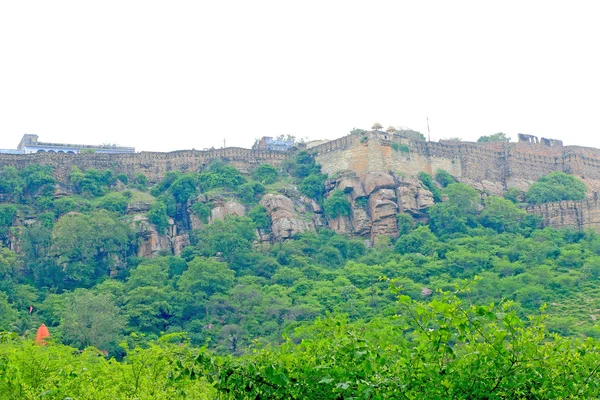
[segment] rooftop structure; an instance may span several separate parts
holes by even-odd
[[[92,145],[70,144],[66,144],[43,142],[38,141],[38,135],[30,134],[25,134],[21,140],[16,150],[13,154],[50,153],[61,153],[76,154],[85,151],[110,154],[135,153],[135,147],[124,147],[113,145]]]
[[[284,152],[291,150],[294,145],[294,140],[278,140],[271,137],[263,137],[253,145],[252,149],[258,150],[283,151]]]

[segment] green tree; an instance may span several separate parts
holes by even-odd
[[[510,138],[505,134],[501,132],[487,136],[482,136],[476,141],[481,143],[490,142],[506,142],[510,141]]]
[[[511,233],[515,233],[519,230],[526,215],[526,212],[516,207],[515,204],[508,200],[499,197],[491,196],[486,199],[485,207],[480,216],[480,222],[483,226],[492,228],[493,229],[500,233],[506,232]]]
[[[322,200],[325,192],[325,184],[324,186],[325,177],[320,174],[312,174],[304,178],[299,188],[300,192],[306,197],[320,201]]]
[[[86,286],[92,284],[97,279],[108,274],[110,270],[118,267],[119,262],[123,262],[129,248],[130,238],[129,240],[130,230],[126,225],[114,218],[111,214],[104,210],[100,210],[89,215],[77,214],[66,214],[59,219],[52,230],[53,253],[58,257],[58,263],[62,265],[68,279]]]
[[[8,296],[4,293],[0,291],[0,332],[5,331],[10,331],[15,323],[18,317],[18,313],[13,308],[8,301]]]
[[[350,203],[342,190],[336,190],[323,202],[325,214],[330,218],[334,219],[343,216],[350,216],[351,212],[351,208]]]
[[[581,200],[585,198],[587,188],[583,182],[575,177],[561,172],[554,172],[541,178],[535,183],[530,186],[525,195],[527,202],[535,204],[567,200]]]
[[[438,169],[435,176],[435,180],[443,187],[441,188],[445,188],[449,185],[457,182],[455,178],[448,172],[446,170]]]
[[[220,262],[213,259],[201,257],[197,257],[188,263],[188,268],[181,276],[178,282],[179,289],[190,293],[202,292],[210,296],[216,293],[222,293],[228,291],[233,285],[235,272],[228,267],[226,263]]]
[[[156,200],[151,206],[147,214],[148,220],[156,226],[158,232],[163,233],[167,228],[169,223],[169,219],[167,213],[167,208],[164,202],[160,200]]]
[[[261,183],[266,185],[275,183],[277,180],[279,175],[276,168],[268,164],[261,164],[253,171],[252,175],[253,179]]]
[[[68,297],[65,303],[65,310],[61,318],[60,329],[65,342],[81,349],[90,346],[103,350],[114,350],[121,339],[125,324],[125,320],[109,295],[103,294],[96,295],[86,290],[78,290],[73,295]]]

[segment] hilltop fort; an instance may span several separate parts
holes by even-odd
[[[446,170],[458,180],[475,188],[484,195],[500,195],[509,188],[514,187],[525,191],[531,183],[554,171],[569,173],[583,180],[589,190],[589,198],[585,200],[554,203],[527,207],[528,212],[540,215],[548,226],[566,226],[582,229],[590,227],[600,229],[600,210],[597,193],[600,188],[600,149],[575,146],[563,146],[563,141],[520,134],[517,142],[490,142],[484,143],[449,141],[429,142],[398,133],[377,131],[358,131],[338,139],[318,144],[308,148],[322,168],[331,177],[330,188],[342,188],[355,200],[363,196],[369,199],[368,216],[353,215],[346,223],[338,221],[339,230],[357,233],[365,230],[357,220],[368,219],[368,230],[371,236],[378,234],[397,234],[388,219],[402,209],[423,210],[429,203],[413,178],[420,172],[434,174],[438,169]],[[102,148],[92,146],[96,152],[81,152],[71,146],[38,142],[36,137],[24,137],[18,148],[31,149],[37,144],[39,150],[32,154],[0,154],[0,168],[6,165],[22,168],[34,163],[52,165],[57,179],[65,179],[74,164],[83,170],[91,168],[112,170],[132,177],[137,174],[143,174],[152,182],[157,182],[170,170],[199,171],[214,159],[226,160],[242,171],[248,171],[262,163],[278,166],[296,149],[287,145],[279,149],[280,144],[263,138],[253,149],[229,148],[205,150],[185,150],[166,153],[156,152],[134,152],[134,148]],[[56,152],[56,148],[73,151]]]

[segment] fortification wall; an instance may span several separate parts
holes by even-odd
[[[0,168],[7,166],[14,166],[20,169],[32,164],[51,165],[54,169],[55,177],[60,180],[66,179],[73,165],[85,170],[92,168],[101,170],[110,169],[117,173],[126,173],[130,178],[139,173],[146,176],[150,182],[159,181],[167,172],[175,170],[183,172],[198,171],[215,159],[223,159],[228,161],[237,168],[244,171],[262,163],[278,166],[286,157],[285,153],[237,148],[226,148],[207,151],[186,150],[167,153],[153,152],[144,152],[132,154],[79,154],[41,153],[22,155],[0,154]]]
[[[600,232],[600,203],[598,200],[598,194],[595,192],[593,198],[580,201],[565,201],[549,203],[538,205],[528,206],[525,208],[526,212],[540,216],[542,219],[544,226],[559,228],[567,227],[582,230],[592,229]]]

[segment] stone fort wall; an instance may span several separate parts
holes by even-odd
[[[199,171],[213,160],[218,159],[223,159],[228,161],[237,168],[243,171],[247,171],[258,164],[265,163],[277,166],[287,157],[285,153],[239,148],[227,148],[206,151],[186,150],[167,153],[155,152],[144,152],[132,154],[75,154],[41,153],[23,155],[5,154],[0,154],[0,168],[7,166],[14,166],[21,169],[33,164],[49,165],[53,167],[55,178],[62,180],[66,179],[73,165],[77,166],[84,171],[91,168],[102,170],[107,169],[113,170],[115,174],[124,173],[131,178],[139,173],[145,175],[150,182],[157,182],[169,171],[177,170],[183,172]]]

